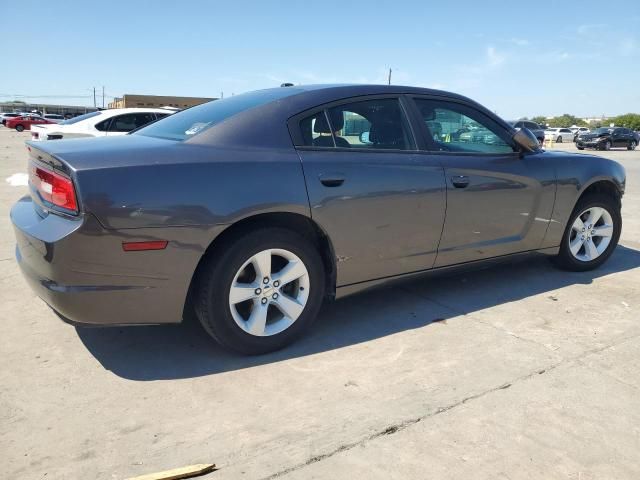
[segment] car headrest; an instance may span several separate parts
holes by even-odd
[[[329,111],[330,120],[333,127],[334,131],[338,131],[342,129],[344,125],[344,116],[342,111]],[[314,126],[314,133],[333,133],[327,123],[326,118],[323,114],[316,119]]]
[[[398,146],[396,147],[404,146],[404,136],[402,127],[399,122],[378,122],[371,125],[369,136],[369,141],[380,146]]]

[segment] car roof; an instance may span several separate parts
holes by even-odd
[[[513,128],[485,107],[470,99],[461,95],[440,90],[419,87],[398,85],[342,84],[313,84],[265,89],[253,93],[262,93],[268,98],[272,92],[273,99],[265,103],[233,115],[213,128],[209,128],[185,141],[192,144],[237,143],[265,146],[281,146],[291,142],[288,130],[284,128],[277,136],[275,130],[285,126],[288,119],[296,115],[336,101],[348,100],[354,97],[363,97],[371,95],[426,95],[451,100],[459,100],[471,105],[503,124],[507,128]],[[260,125],[260,135],[246,135],[246,125]],[[283,95],[285,89],[288,94]],[[265,119],[271,120],[265,123]]]

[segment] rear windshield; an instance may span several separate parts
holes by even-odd
[[[183,141],[190,138],[238,113],[300,92],[298,89],[288,87],[275,89],[261,90],[247,93],[209,102],[174,114],[138,130],[132,134]]]
[[[66,120],[60,123],[62,126],[62,124],[67,125],[74,124],[83,120],[100,115],[102,113],[99,111],[94,111],[96,112],[91,112]]]

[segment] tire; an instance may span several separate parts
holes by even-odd
[[[558,255],[553,258],[554,263],[562,269],[573,271],[586,271],[594,269],[603,264],[610,256],[618,243],[621,231],[622,221],[619,202],[610,195],[594,194],[580,199],[572,213],[567,224]],[[599,254],[591,260],[588,259],[586,246],[589,241],[597,250],[599,245],[590,238],[578,250],[576,256],[571,250],[571,245],[579,243],[574,243],[577,238],[578,231],[574,230],[574,224],[579,216],[583,217],[591,209],[604,209],[612,222],[611,235],[607,237],[594,235],[593,239],[600,238],[599,244],[609,238],[609,242]],[[607,223],[604,212],[599,220],[593,225],[597,229],[604,227]],[[589,226],[585,223],[585,228]],[[599,225],[601,220],[603,224]]]
[[[581,147],[577,146],[577,149],[580,150],[584,150],[584,147]]]
[[[16,125],[15,129],[17,132],[21,132],[24,131],[24,126],[20,124]]]
[[[559,136],[556,141],[556,143],[563,143],[563,140],[562,136]]]
[[[611,148],[611,141],[607,140],[602,146],[601,149],[604,151],[609,151]]]
[[[224,347],[244,354],[253,355],[271,352],[282,348],[291,343],[310,327],[317,315],[324,297],[325,283],[325,273],[322,260],[315,246],[305,238],[294,232],[283,228],[261,228],[236,238],[215,255],[209,255],[198,274],[194,305],[196,313],[205,330]],[[286,261],[285,254],[292,259],[292,265],[299,265],[298,259],[306,270],[306,275],[283,285],[276,285],[279,272],[276,264]],[[263,259],[266,251],[273,259],[273,269],[269,261],[269,282],[264,282],[257,268],[249,261],[259,257]],[[250,334],[252,314],[255,308],[257,313],[264,312],[261,334]],[[241,291],[248,292],[251,298],[234,303],[231,296],[233,283],[246,286]],[[302,300],[294,302],[297,310],[303,304],[301,312],[295,317],[284,315],[284,301],[289,307],[293,296]]]
[[[636,146],[636,143],[633,139],[629,144],[627,148],[629,150],[635,150]]]

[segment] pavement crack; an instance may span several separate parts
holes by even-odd
[[[424,415],[407,420],[400,423],[391,425],[370,435],[353,442],[344,444],[326,453],[311,457],[304,462],[297,464],[263,478],[262,480],[271,480],[279,478],[317,462],[323,461],[338,454],[366,444],[378,438],[393,435],[423,421],[449,411],[490,394],[508,389],[516,384],[550,372],[563,365],[572,363],[584,366],[581,361],[585,357],[599,353],[640,337],[640,334],[626,337],[617,342],[585,351],[575,357],[565,358],[541,368],[536,369],[513,380],[472,395],[467,396],[456,402],[436,409]]]

